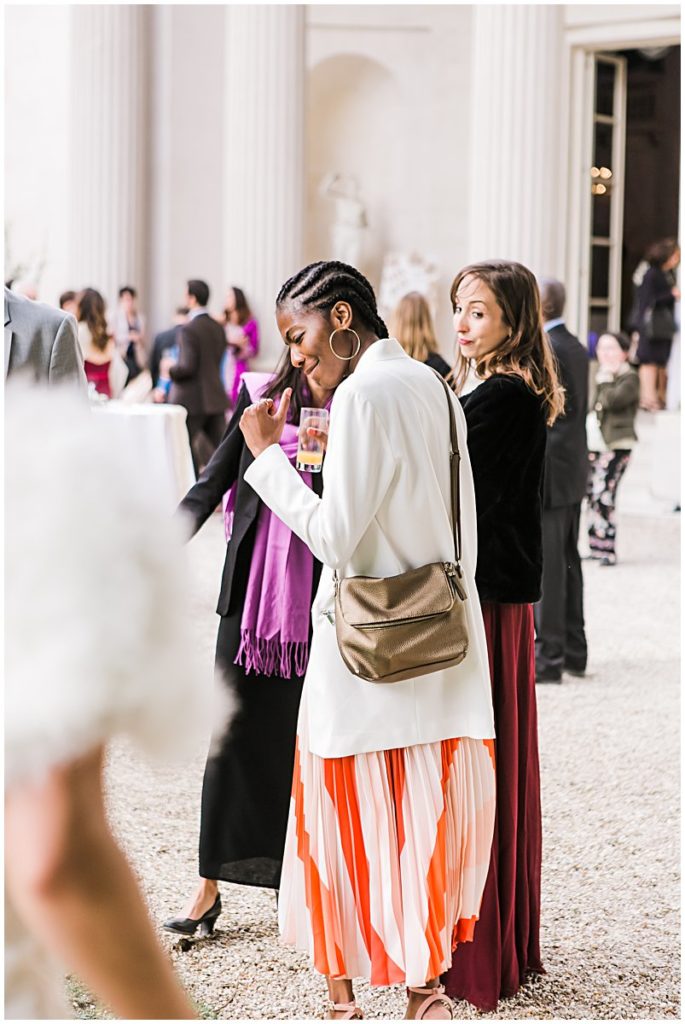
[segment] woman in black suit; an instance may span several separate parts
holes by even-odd
[[[216,651],[217,673],[238,701],[238,710],[227,736],[214,738],[206,764],[202,795],[199,859],[200,884],[183,917],[170,919],[163,927],[180,935],[210,934],[222,909],[217,880],[278,889],[289,805],[297,719],[305,667],[301,656],[270,658],[244,657],[245,607],[249,592],[253,604],[260,597],[250,576],[259,528],[266,531],[268,511],[243,478],[253,459],[238,425],[245,409],[259,397],[276,401],[286,388],[294,388],[288,422],[298,424],[301,407],[325,407],[333,393],[322,391],[291,365],[287,352],[275,376],[251,373],[245,377],[228,427],[220,444],[199,479],[179,505],[189,519],[194,536],[233,485],[231,534],[226,555],[217,610],[220,617]],[[305,638],[310,630],[309,614],[322,567],[312,558],[311,587],[300,611]],[[285,580],[271,578],[268,585],[281,597]],[[322,492],[321,473],[311,475],[311,486],[318,495]],[[256,671],[255,659],[263,671]],[[274,528],[286,530],[279,522]]]
[[[674,314],[675,301],[681,296],[676,285],[675,271],[680,261],[680,249],[675,239],[665,239],[652,245],[645,256],[649,265],[639,285],[637,294],[639,337],[637,352],[641,393],[641,408],[650,411],[658,411],[665,408],[667,381],[667,366],[676,329]]]

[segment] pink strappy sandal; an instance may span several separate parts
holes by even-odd
[[[439,985],[431,988],[409,987],[406,992],[425,996],[425,998],[418,1008],[415,1019],[420,1020],[426,1019],[426,1011],[432,1006],[439,1003],[449,1012],[449,1017],[439,1018],[433,1019],[454,1019],[454,1008],[451,999],[445,995],[445,990],[443,985]]]
[[[327,1005],[328,1012],[332,1014],[337,1012],[343,1015],[334,1019],[348,1020],[357,1019],[364,1019],[362,1011],[357,1005],[355,1001],[340,1003],[329,1001]]]

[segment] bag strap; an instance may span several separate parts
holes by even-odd
[[[455,562],[461,575],[461,559],[462,543],[460,493],[460,455],[456,420],[452,400],[453,393],[440,373],[433,370],[445,390],[449,413],[450,425],[450,465],[451,487],[451,514],[452,528],[455,544]]]
[[[452,402],[453,393],[440,373],[433,370],[445,391],[449,414],[450,428],[450,466],[451,488],[451,517],[452,529],[455,545],[455,563],[460,576],[461,574],[461,559],[462,543],[461,520],[460,487],[460,454],[456,419]],[[337,571],[333,571],[336,584],[339,578]]]

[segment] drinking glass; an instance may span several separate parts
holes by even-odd
[[[296,459],[296,468],[301,471],[306,471],[314,473],[321,472],[325,447],[323,443],[317,438],[308,436],[307,430],[311,428],[328,433],[329,414],[328,410],[319,408],[306,408],[301,409],[298,436],[298,447]]]

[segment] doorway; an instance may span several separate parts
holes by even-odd
[[[651,241],[678,235],[680,151],[680,46],[677,42],[652,45],[645,39],[645,45],[613,49],[575,47],[572,56],[571,174],[569,200],[567,258],[568,308],[580,339],[592,350],[600,332],[627,328],[634,297],[633,275]]]
[[[659,239],[678,236],[680,156],[680,46],[623,50],[627,68],[626,130],[620,322],[622,327],[627,327],[633,301],[633,275],[650,244]]]

